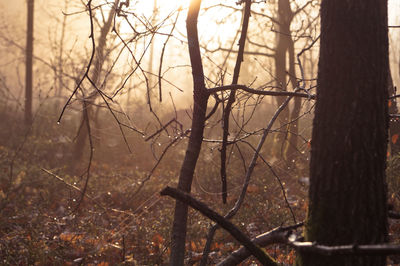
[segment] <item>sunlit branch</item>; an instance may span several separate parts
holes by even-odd
[[[231,49],[225,48],[220,47],[220,48],[211,49],[205,48],[203,45],[202,48],[203,49],[207,52],[214,53],[220,51],[234,53],[238,53],[239,51]],[[273,54],[266,53],[262,52],[252,51],[244,51],[243,53],[246,55],[256,55],[269,57],[273,57]]]
[[[318,254],[327,256],[340,255],[361,255],[365,256],[378,255],[383,255],[400,254],[400,245],[381,243],[383,244],[370,244],[360,245],[354,244],[335,246],[331,246],[321,245],[316,243],[310,242],[302,242],[296,240],[296,236],[293,235],[288,237],[286,244],[296,249],[297,251],[307,253]]]

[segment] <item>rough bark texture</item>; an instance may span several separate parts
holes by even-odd
[[[34,20],[34,0],[27,0],[27,29],[26,52],[26,62],[25,85],[25,125],[30,126],[32,122],[32,96],[33,76],[32,72],[33,62],[33,42]]]
[[[388,65],[387,0],[361,0],[345,1],[323,0],[321,4],[321,33],[317,99],[313,129],[310,171],[309,211],[305,237],[307,241],[315,241],[319,244],[328,245],[357,244],[372,244],[385,242],[387,234],[387,222],[385,168],[387,143],[388,113],[387,90]],[[385,257],[375,256],[324,256],[313,254],[302,254],[300,265],[335,265],[339,266],[348,265],[385,265]]]
[[[179,178],[178,189],[190,193],[194,172],[202,144],[207,104],[209,95],[205,88],[204,75],[198,39],[197,24],[198,13],[201,5],[201,0],[192,0],[190,4],[186,23],[190,58],[191,61],[194,90],[194,97],[193,116],[191,132],[188,145],[183,163],[181,169]],[[185,245],[187,226],[188,205],[182,202],[178,201],[176,203],[173,223],[172,236],[170,266],[179,266],[184,265]]]

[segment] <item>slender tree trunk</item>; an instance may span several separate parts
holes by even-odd
[[[68,16],[64,14],[61,27],[61,31],[58,53],[58,68],[56,72],[58,84],[56,91],[57,103],[56,105],[58,106],[58,101],[59,101],[58,97],[60,97],[62,93],[63,83],[63,61],[64,45],[66,33],[67,21]],[[69,0],[64,0],[64,12],[68,13],[68,6]]]
[[[299,151],[297,147],[298,145],[299,122],[298,118],[300,114],[301,104],[301,97],[294,97],[294,104],[291,111],[290,115],[289,136],[288,142],[287,144],[287,148],[285,152],[285,157],[291,165],[295,166],[296,165],[294,161],[299,153]],[[295,56],[294,43],[291,37],[290,38],[288,49],[289,63],[289,77],[290,83],[294,89],[297,87],[296,75],[295,66]]]
[[[25,125],[30,126],[32,122],[32,101],[33,79],[33,70],[32,72],[33,64],[33,38],[34,32],[33,34],[34,28],[34,0],[27,0],[27,29],[26,52],[26,63],[25,86]]]
[[[149,93],[151,93],[151,89],[153,88],[155,79],[153,75],[152,76],[153,70],[154,52],[154,48],[156,36],[154,34],[153,40],[150,45],[149,58],[149,73],[151,73],[148,78],[148,83],[149,89],[148,87]],[[153,27],[156,24],[157,14],[158,13],[157,0],[154,0],[153,5],[153,11],[151,23]],[[160,96],[160,102],[162,99],[160,94]],[[151,95],[148,96],[151,98]]]
[[[291,39],[290,25],[293,17],[293,13],[290,7],[289,0],[278,0],[278,19],[276,38],[275,65],[275,77],[277,81],[277,86],[286,92],[287,89],[287,66],[286,62],[288,49]],[[278,156],[285,159],[285,153],[286,149],[285,144],[287,137],[287,133],[277,133],[275,141],[275,146],[274,150]],[[287,123],[289,122],[289,109],[285,108],[281,113],[279,119],[281,131],[285,131],[288,127]],[[277,97],[277,105],[278,107],[282,105],[286,98],[284,97]]]
[[[387,219],[385,174],[388,127],[388,88],[387,84],[388,70],[387,1],[383,0],[363,0],[343,1],[323,0],[321,4],[321,31],[317,99],[313,128],[310,173],[309,208],[305,236],[306,240],[326,245],[359,244],[373,244],[386,242],[387,237]],[[301,254],[301,265],[348,266],[385,265],[385,256],[323,256],[315,254]]]
[[[197,21],[201,0],[191,0],[186,23],[190,58],[191,61],[194,90],[194,101],[192,127],[188,145],[183,163],[181,169],[179,178],[178,189],[186,192],[190,192],[194,172],[202,144],[208,98],[209,97],[205,87],[204,79],[204,75],[199,45],[197,27]],[[187,226],[188,205],[179,201],[176,201],[172,233],[172,243],[170,263],[171,266],[179,266],[184,265],[185,245]]]

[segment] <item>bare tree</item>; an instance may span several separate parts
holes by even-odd
[[[34,41],[33,37],[34,33],[34,0],[27,0],[27,28],[26,51],[26,58],[25,95],[25,123],[28,127],[32,122],[32,97],[33,75],[32,71],[33,63],[33,45]]]
[[[194,172],[201,148],[205,123],[207,106],[209,94],[206,90],[204,79],[204,75],[199,43],[197,29],[197,20],[201,4],[201,0],[192,0],[189,7],[186,24],[189,49],[193,80],[193,102],[194,100],[192,127],[188,145],[183,163],[181,169],[179,177],[178,189],[190,193]],[[172,245],[170,263],[171,266],[183,265],[184,261],[186,235],[187,227],[188,205],[177,200],[176,204],[172,232]]]

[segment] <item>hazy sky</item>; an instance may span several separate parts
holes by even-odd
[[[62,12],[64,4],[64,0],[35,0],[35,6],[36,12],[35,16],[36,20],[35,28],[36,42],[37,40],[36,48],[43,47],[47,45],[49,37],[48,36],[57,32],[57,28],[51,16],[55,16],[62,20]],[[15,30],[11,30],[11,33],[8,37],[18,42],[23,45],[25,41],[24,31],[26,22],[26,0],[0,0],[0,26],[5,23],[9,25],[13,25]],[[400,14],[400,0],[389,0],[389,25],[400,25],[400,17],[397,15]],[[84,40],[88,40],[79,35],[88,34],[88,29],[86,26],[87,20],[83,20],[73,27],[72,31],[77,37],[69,37],[70,40],[78,38]],[[400,42],[400,29],[390,29],[392,41]],[[399,63],[393,64],[393,74],[395,79],[399,79],[400,72],[397,68]],[[400,51],[393,51],[393,48],[392,51],[397,59],[400,55]],[[46,49],[39,49],[34,52],[38,54]],[[152,4],[153,0],[142,0]],[[76,21],[76,17],[71,17],[70,21]],[[158,0],[159,4],[162,4],[165,0]],[[72,1],[77,3],[82,6],[78,1]],[[232,2],[236,2],[236,0],[229,0]],[[176,0],[181,2],[186,0]],[[49,55],[47,54],[49,53],[41,55],[44,56]],[[81,31],[82,28],[85,32]],[[224,2],[229,2],[228,0]]]

